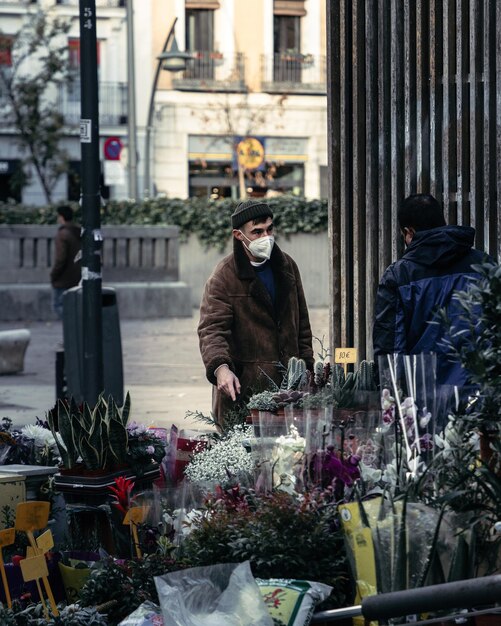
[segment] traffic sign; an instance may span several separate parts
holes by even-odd
[[[104,155],[105,159],[110,160],[119,160],[123,145],[121,139],[118,137],[108,137],[104,142]]]

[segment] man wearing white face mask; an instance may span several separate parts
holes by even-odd
[[[283,376],[277,363],[286,366],[291,356],[302,357],[310,368],[313,363],[312,336],[308,313],[299,271],[295,262],[275,244],[273,232],[273,214],[269,206],[260,199],[250,199],[240,203],[232,215],[233,253],[224,258],[216,267],[207,282],[201,304],[198,330],[201,354],[206,368],[207,379],[213,384],[213,412],[215,417],[221,420],[227,411],[235,406],[235,401],[245,402],[255,387],[264,384],[263,372],[279,385]]]

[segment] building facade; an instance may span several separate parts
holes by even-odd
[[[121,199],[130,196],[130,178],[135,175],[139,197],[157,195],[172,197],[240,198],[243,194],[268,197],[286,192],[311,198],[327,196],[327,164],[325,4],[324,0],[101,0],[96,0],[99,98],[100,146],[103,197]],[[53,201],[78,200],[80,193],[80,84],[79,1],[73,0],[0,0],[0,65],[16,62],[6,51],[20,29],[38,11],[69,21],[70,29],[66,36],[66,51],[76,78],[71,85],[62,85],[50,95],[65,121],[65,137],[62,144],[68,155],[68,165],[54,189]],[[14,125],[7,120],[0,125],[0,202],[10,198],[28,204],[45,204],[45,195],[35,171],[21,189],[15,183],[18,169],[24,156]],[[158,58],[174,23],[177,45],[191,55],[184,70],[175,73],[159,70],[157,79]],[[133,10],[133,45],[127,39],[127,10]],[[135,140],[136,165],[127,159],[129,140],[133,132]],[[134,80],[128,82],[127,60],[131,53],[134,59]],[[128,119],[134,92],[134,124]],[[5,105],[0,89],[0,113]],[[146,156],[147,134],[150,146]]]
[[[60,85],[49,90],[43,96],[63,114],[65,125],[65,136],[61,144],[68,157],[67,169],[59,178],[52,195],[53,201],[68,200],[78,200],[80,196],[80,83],[79,75],[80,59],[79,0],[37,0],[26,2],[15,0],[0,0],[0,63],[7,72],[16,62],[15,40],[22,28],[32,22],[38,11],[42,11],[51,19],[60,18],[69,24],[69,31],[64,35],[65,41],[58,43],[66,48],[72,72],[76,79],[70,84]],[[104,197],[123,197],[127,195],[127,183],[125,171],[118,177],[106,181],[105,170],[104,143],[108,137],[118,138],[118,145],[127,145],[127,30],[125,0],[96,0],[96,14],[101,149],[102,161],[102,193]],[[0,201],[11,199],[28,204],[40,205],[46,202],[40,180],[33,169],[25,166],[28,182],[22,187],[16,184],[20,165],[26,154],[19,142],[19,137],[5,96],[0,87],[0,111],[3,115],[0,127]],[[35,63],[31,71],[37,71]]]
[[[174,19],[177,45],[192,55],[184,71],[174,73],[162,72],[155,94],[155,106],[151,134],[150,171],[152,192],[173,197],[240,198],[243,194],[268,197],[279,193],[291,193],[312,198],[326,195],[327,137],[326,110],[325,2],[321,0],[176,0],[168,2],[157,0],[152,7],[152,56],[155,62]],[[135,18],[136,24],[143,19],[136,7]]]

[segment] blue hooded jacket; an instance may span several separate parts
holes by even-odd
[[[437,311],[444,307],[456,331],[461,327],[457,305],[452,297],[455,292],[466,290],[471,280],[475,280],[478,276],[471,266],[485,261],[489,257],[483,252],[472,248],[475,232],[471,227],[450,225],[416,232],[411,243],[401,258],[387,268],[381,280],[377,291],[373,335],[374,356],[397,353],[416,354],[433,352],[437,354],[437,383],[463,386],[466,381],[466,373],[459,363],[450,361],[445,348],[441,343],[447,331],[438,320]]]

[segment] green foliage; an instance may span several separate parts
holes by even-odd
[[[468,291],[455,293],[454,300],[458,307],[461,319],[466,324],[467,332],[462,328],[458,330],[443,312],[443,317],[449,329],[448,345],[451,356],[460,362],[467,372],[469,383],[480,389],[480,396],[474,409],[478,426],[482,429],[497,429],[501,403],[501,265],[490,262],[472,268],[480,274],[480,281],[472,282]]]
[[[98,569],[92,570],[89,578],[80,592],[80,603],[84,606],[93,606],[115,601],[107,611],[107,623],[111,626],[116,625],[145,601],[150,600],[158,605],[159,601],[154,582],[154,577],[162,575],[170,571],[180,570],[184,567],[183,563],[174,561],[170,558],[157,554],[152,554],[141,559],[124,561],[122,564],[110,559],[103,561]]]
[[[208,433],[208,437],[212,439],[217,439],[229,433],[236,426],[241,426],[245,425],[248,412],[247,406],[244,402],[238,401],[221,417],[217,419],[212,412],[208,415],[203,414],[202,412],[197,410],[193,411],[189,410],[186,412],[185,417],[199,422],[208,426],[212,429],[216,429],[212,433]]]
[[[253,410],[269,411],[273,412],[278,409],[278,405],[274,398],[277,392],[273,391],[266,390],[253,395],[252,395],[247,404],[248,409]]]
[[[343,606],[346,601],[348,573],[342,532],[338,529],[335,504],[330,504],[325,493],[311,493],[301,497],[278,491],[267,495],[258,495],[252,492],[239,496],[234,488],[223,494],[217,494],[213,501],[209,502],[203,516],[194,520],[191,531],[182,544],[182,557],[193,566],[250,560],[254,576],[265,578],[298,578],[323,582],[334,587],[330,600],[330,606]]]
[[[306,364],[304,360],[296,357],[291,357],[288,362],[286,375],[284,377],[281,386],[281,390],[297,390],[305,380],[306,374]]]
[[[57,426],[52,411],[47,414],[48,423],[57,445],[65,468],[70,469],[75,467],[78,458],[81,457],[86,468],[91,470],[108,468],[117,464],[124,464],[127,459],[128,435],[126,426],[130,415],[130,396],[128,392],[123,407],[119,409],[112,397],[106,401],[103,396],[99,397],[95,407],[91,409],[86,402],[81,407],[77,406],[73,399],[68,403],[59,400],[57,406]]]
[[[338,408],[351,408],[356,406],[361,402],[368,402],[367,394],[376,391],[376,386],[374,374],[374,362],[369,362],[364,360],[360,364],[358,370],[345,374],[342,365],[336,364],[332,367],[331,384],[332,394],[334,406]]]
[[[198,198],[189,198],[185,200],[177,198],[157,198],[140,202],[128,201],[110,201],[102,208],[101,217],[102,224],[125,225],[177,225],[180,229],[181,241],[185,240],[191,234],[196,235],[204,247],[223,251],[230,240],[231,226],[231,215],[237,203],[228,199],[215,201]],[[267,200],[275,215],[274,219],[278,235],[286,236],[297,233],[315,233],[326,232],[328,220],[327,200],[309,200],[292,196],[281,196]],[[56,213],[53,207],[29,207],[10,203],[0,204],[0,223],[13,224],[53,224],[56,220]],[[75,204],[76,220],[80,219],[80,207]]]
[[[3,124],[12,123],[18,133],[21,149],[28,154],[23,164],[32,166],[39,177],[46,197],[47,202],[51,202],[52,192],[60,176],[67,168],[67,156],[60,144],[64,136],[64,120],[51,94],[58,86],[71,81],[66,35],[70,27],[69,23],[40,10],[36,13],[28,14],[30,18],[14,36],[12,52],[12,65],[0,65],[0,88],[7,104],[3,116]],[[26,173],[19,174],[21,184],[27,181]],[[38,68],[34,73],[33,67]]]
[[[3,626],[17,626],[17,622],[13,611],[0,603],[0,623]]]
[[[0,605],[0,623],[4,626],[106,626],[108,621],[105,615],[99,613],[96,608],[92,607],[85,608],[75,604],[64,607],[59,607],[59,616],[55,617],[49,609],[50,619],[47,621],[44,614],[42,604],[30,604],[27,608],[19,611],[13,605],[13,610],[8,610]]]

